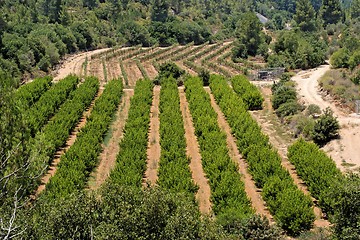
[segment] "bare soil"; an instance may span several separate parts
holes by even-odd
[[[116,163],[116,157],[120,149],[119,143],[122,139],[124,135],[123,131],[127,120],[130,107],[130,100],[134,93],[133,89],[129,89],[124,91],[121,102],[116,113],[116,118],[110,127],[111,131],[111,137],[108,143],[103,144],[103,150],[99,157],[99,165],[95,171],[91,175],[92,180],[89,181],[89,188],[94,190],[100,187],[102,183],[104,183],[110,174]]]
[[[211,92],[210,88],[206,87],[205,90],[209,93],[211,100],[211,104],[218,116],[218,120],[219,126],[226,134],[227,138],[227,145],[229,150],[229,154],[231,158],[239,167],[239,172],[241,175],[242,180],[245,184],[245,191],[247,195],[250,199],[252,204],[253,209],[258,213],[264,216],[272,223],[274,223],[273,217],[271,215],[263,200],[259,189],[255,185],[255,183],[247,170],[248,168],[247,164],[241,155],[237,147],[235,138],[232,134],[231,128],[227,122],[225,117],[222,112],[220,108],[217,104]]]
[[[158,178],[157,173],[158,168],[161,154],[160,139],[160,121],[159,117],[160,111],[159,113],[160,93],[160,86],[155,86],[153,92],[153,101],[150,114],[150,126],[148,138],[147,161],[147,168],[145,172],[144,183],[149,183],[153,186],[155,185]]]
[[[90,72],[88,73],[92,76],[93,76],[97,77],[100,81],[102,87],[105,83],[105,79],[103,65],[101,60],[99,59],[94,59],[96,60],[92,60],[89,65],[90,68],[89,69]]]
[[[143,63],[144,68],[148,75],[150,79],[154,79],[158,74],[157,70],[155,68],[151,63],[147,62],[143,62],[142,65]]]
[[[124,63],[125,70],[126,72],[128,77],[129,85],[130,87],[134,87],[136,84],[137,80],[142,79],[143,77],[141,72],[134,61],[130,60],[125,62]]]
[[[96,96],[91,103],[89,107],[83,114],[79,122],[73,130],[69,136],[66,142],[65,146],[56,151],[56,152],[47,172],[43,177],[41,180],[41,183],[36,192],[35,196],[37,197],[41,192],[45,190],[46,186],[46,185],[50,180],[50,178],[54,176],[57,170],[57,167],[60,162],[62,155],[64,155],[75,142],[80,129],[84,127],[91,112],[94,106],[96,99],[98,99],[101,95],[103,91],[104,90],[100,88]]]
[[[180,106],[184,122],[185,134],[186,141],[187,147],[186,149],[187,155],[191,160],[190,164],[190,168],[192,173],[192,177],[195,183],[199,188],[198,192],[196,194],[196,198],[198,202],[200,211],[202,214],[209,215],[211,214],[211,203],[210,199],[211,193],[210,187],[202,166],[202,160],[200,152],[200,148],[197,141],[190,111],[183,87],[179,88],[180,100]]]
[[[312,196],[308,190],[307,186],[302,179],[298,176],[294,165],[290,163],[287,157],[287,148],[292,144],[294,140],[288,133],[284,131],[280,121],[279,121],[272,108],[270,99],[271,97],[271,87],[261,88],[264,98],[265,98],[264,109],[260,111],[254,111],[250,112],[252,116],[258,123],[261,127],[263,132],[269,136],[270,142],[275,149],[277,149],[279,154],[282,159],[282,165],[290,174],[294,182],[305,195]],[[317,205],[317,199],[312,198],[314,205],[313,209],[316,216],[316,219],[314,223],[314,227],[326,227],[330,226],[329,221],[325,220],[323,214],[321,210]]]
[[[92,51],[82,53],[71,56],[64,60],[64,61],[57,70],[53,73],[54,77],[54,81],[57,81],[64,78],[70,74],[76,74],[81,75],[82,71],[83,64],[85,61],[86,57],[88,57],[88,61],[90,61],[90,57],[94,54],[100,53],[109,50],[109,48],[104,48],[106,49],[100,49]]]
[[[341,126],[340,135],[340,139],[333,140],[323,148],[332,158],[340,169],[343,171],[359,171],[360,165],[360,149],[357,145],[360,141],[360,116],[354,113],[348,114],[346,109],[341,109],[337,107],[335,101],[324,100],[320,91],[318,84],[318,80],[330,69],[330,65],[325,65],[318,68],[299,72],[293,79],[297,84],[297,89],[302,101],[308,104],[316,104],[323,110],[329,106],[337,118]]]

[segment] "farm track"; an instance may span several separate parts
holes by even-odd
[[[231,158],[238,166],[239,172],[245,185],[245,191],[248,197],[250,198],[252,206],[256,213],[260,214],[264,216],[273,224],[275,223],[274,220],[264,202],[260,193],[260,191],[255,185],[255,183],[247,170],[248,166],[246,162],[242,157],[237,147],[236,140],[234,136],[232,135],[232,131],[227,121],[220,108],[217,104],[215,99],[211,92],[211,89],[208,87],[203,88],[207,91],[210,96],[212,106],[218,116],[218,123],[221,130],[226,133],[228,150],[229,150],[229,154]]]
[[[198,202],[200,211],[203,214],[207,215],[211,214],[211,203],[210,199],[211,195],[210,185],[202,167],[202,160],[200,152],[200,148],[195,135],[195,130],[193,125],[192,118],[187,100],[185,94],[184,87],[179,88],[180,101],[180,105],[183,118],[184,121],[185,135],[187,147],[186,149],[187,155],[190,159],[190,168],[192,173],[192,177],[196,185],[200,187],[196,194],[196,198]]]
[[[134,94],[134,89],[125,89],[122,98],[121,102],[116,113],[116,117],[110,128],[111,136],[109,142],[103,144],[103,150],[99,157],[99,164],[95,171],[92,173],[91,178],[88,185],[90,189],[94,190],[100,187],[102,183],[104,183],[110,174],[116,163],[116,157],[120,149],[120,145],[119,144],[122,139],[124,135],[124,128],[127,120],[130,107],[130,102],[131,98]]]
[[[264,109],[258,112],[250,111],[250,113],[252,116],[258,123],[261,127],[263,132],[269,136],[269,140],[273,147],[278,150],[278,152],[282,160],[282,165],[289,173],[294,182],[302,192],[306,195],[311,196],[306,184],[304,182],[298,175],[294,165],[290,163],[287,157],[287,147],[292,144],[293,140],[290,136],[283,138],[276,132],[276,128],[282,128],[281,123],[277,121],[276,122],[277,118],[274,114],[271,104],[269,92],[270,88],[265,91],[262,89],[265,100],[264,105]],[[314,204],[314,207],[313,207],[316,218],[314,225],[316,227],[330,227],[330,222],[323,218],[323,214],[321,209],[317,205],[317,201],[315,198],[311,197]],[[275,121],[268,120],[271,118],[276,119]],[[263,116],[271,116],[269,117],[261,117]],[[278,127],[273,125],[278,124]],[[282,134],[287,134],[286,132]]]
[[[87,121],[88,115],[89,117],[94,106],[95,102],[101,95],[104,89],[103,88],[99,88],[99,90],[95,97],[92,101],[89,107],[83,114],[78,123],[69,136],[66,142],[65,146],[57,150],[51,163],[46,174],[42,177],[40,185],[36,191],[35,197],[39,196],[40,193],[45,190],[46,186],[46,185],[55,174],[57,170],[57,167],[60,162],[61,157],[65,154],[68,149],[75,143],[77,136],[77,135],[80,131],[85,125]]]
[[[150,183],[153,187],[155,185],[158,178],[157,173],[159,166],[159,162],[161,154],[160,137],[160,121],[159,117],[160,113],[159,111],[160,97],[160,90],[161,90],[160,86],[155,86],[153,92],[153,102],[150,111],[150,125],[148,138],[147,159],[147,168],[145,172],[144,184]]]

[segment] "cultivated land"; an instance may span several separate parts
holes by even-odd
[[[78,133],[84,128],[96,102],[102,94],[107,83],[114,79],[122,82],[124,87],[121,99],[113,112],[108,114],[113,115],[107,134],[99,146],[100,150],[93,162],[86,168],[92,170],[90,176],[85,176],[88,184],[82,183],[85,188],[96,189],[111,176],[111,171],[116,168],[116,159],[121,149],[125,126],[131,109],[131,101],[137,81],[145,77],[152,79],[156,77],[159,64],[172,60],[193,76],[204,67],[212,73],[221,74],[228,77],[241,73],[246,68],[245,63],[233,64],[230,59],[231,41],[217,44],[196,46],[190,45],[165,48],[142,48],[136,47],[98,50],[73,56],[64,61],[63,65],[54,73],[54,81],[59,81],[69,74],[73,73],[82,77],[93,75],[99,79],[100,87],[95,98],[82,114],[80,119],[70,132],[65,145],[57,149],[48,172],[44,175],[41,186],[37,189],[37,194],[45,190],[46,185],[57,172],[58,164],[61,164],[61,157],[75,144]],[[328,70],[330,66],[322,66],[317,69],[299,72],[293,79],[298,85],[298,91],[302,101],[308,104],[317,104],[323,109],[330,107],[338,118],[341,125],[340,139],[334,140],[323,148],[333,159],[341,170],[353,169],[360,166],[359,156],[360,150],[356,144],[360,139],[360,119],[353,114],[348,115],[337,108],[334,103],[325,101],[321,96],[317,87],[317,80]],[[211,184],[213,176],[206,167],[209,163],[206,151],[206,144],[198,139],[199,130],[194,122],[185,87],[178,87],[179,107],[183,121],[186,149],[192,181],[197,186],[195,194],[191,186],[184,187],[184,191],[193,196],[197,200],[200,212],[207,215],[216,216],[226,210],[226,206],[219,205],[213,194],[217,191],[216,186]],[[228,167],[227,171],[231,172],[232,166],[236,166],[236,181],[245,198],[243,200],[237,199],[233,201],[249,201],[248,209],[264,216],[273,223],[277,221],[275,209],[269,209],[269,203],[263,199],[262,189],[259,185],[248,161],[240,152],[241,148],[237,144],[238,140],[234,133],[238,130],[232,128],[209,87],[204,87],[205,91],[209,96],[209,104],[217,116],[216,126],[224,137],[223,143],[226,147],[226,157],[230,159],[232,165]],[[303,195],[311,196],[306,185],[298,175],[295,168],[287,159],[287,148],[294,142],[276,118],[271,107],[269,87],[260,87],[265,99],[263,110],[251,111],[251,115],[263,132],[269,136],[269,142],[279,154],[282,168],[289,173],[290,179]],[[147,134],[147,147],[144,171],[139,173],[142,177],[142,187],[158,185],[159,171],[161,172],[162,137],[160,132],[162,121],[160,117],[161,87],[155,86],[153,90],[152,105],[150,111],[150,119]],[[315,227],[329,227],[329,222],[323,218],[322,210],[316,206],[316,199],[312,198],[314,204],[311,208],[315,213],[316,219],[313,223]],[[159,181],[160,187],[166,183]]]

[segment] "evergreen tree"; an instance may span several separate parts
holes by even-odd
[[[353,19],[356,18],[360,17],[360,0],[353,0],[351,4],[351,16]]]
[[[154,0],[152,4],[151,19],[153,21],[161,22],[165,22],[168,17],[168,13],[169,5],[167,1],[168,0]]]
[[[310,0],[298,0],[296,4],[296,13],[294,17],[294,19],[302,31],[313,31],[316,29],[315,24],[315,11],[312,5],[311,4]]]
[[[343,14],[339,0],[323,0],[322,5],[320,11],[320,13],[325,25],[331,24],[335,24],[340,21],[343,15]]]

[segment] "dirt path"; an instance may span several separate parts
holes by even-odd
[[[143,78],[143,76],[141,72],[134,61],[130,60],[123,63],[124,65],[125,70],[127,74],[129,83],[127,84],[131,87],[135,87],[136,83],[136,81]]]
[[[118,108],[115,121],[112,124],[110,128],[111,130],[111,135],[110,139],[107,143],[103,144],[103,150],[99,157],[99,165],[96,169],[92,174],[89,183],[89,188],[94,190],[100,187],[103,182],[105,182],[116,163],[116,157],[118,153],[120,148],[119,144],[124,135],[123,131],[128,117],[128,113],[130,108],[130,100],[134,93],[133,89],[124,90],[121,102]]]
[[[294,182],[305,195],[312,196],[308,190],[307,185],[303,181],[297,174],[295,166],[290,163],[287,157],[287,148],[292,144],[294,140],[283,128],[281,122],[280,122],[272,109],[270,98],[271,98],[271,91],[270,87],[266,87],[261,89],[265,100],[264,105],[264,109],[260,111],[254,111],[250,112],[252,116],[258,123],[261,127],[262,131],[269,136],[269,140],[273,147],[278,150],[278,152],[282,160],[282,165],[290,174]],[[314,227],[327,227],[331,225],[328,220],[323,219],[323,215],[321,209],[316,206],[317,202],[316,199],[312,198],[314,205],[314,212],[316,216],[316,219],[314,223]]]
[[[144,67],[144,68],[148,75],[150,79],[154,79],[158,74],[158,73],[154,66],[152,66],[154,65],[148,62],[144,62],[142,63]]]
[[[236,143],[236,139],[233,137],[231,129],[224,116],[220,108],[217,104],[213,96],[209,87],[203,88],[209,93],[211,100],[211,104],[218,116],[218,122],[221,129],[226,133],[227,139],[227,145],[229,150],[229,154],[231,158],[239,167],[239,172],[241,175],[242,180],[245,184],[245,191],[248,197],[250,198],[253,209],[258,213],[264,216],[266,216],[271,223],[275,223],[261,196],[260,191],[255,185],[255,184],[247,170],[248,168],[247,164],[243,158],[238,150]]]
[[[82,65],[85,61],[86,57],[88,57],[88,61],[90,61],[90,57],[95,54],[103,52],[109,50],[109,48],[104,48],[106,49],[100,49],[92,51],[82,53],[71,56],[68,58],[61,64],[59,69],[58,69],[53,73],[54,77],[54,81],[57,81],[64,78],[68,75],[73,73],[76,74],[80,74],[81,76],[82,70]]]
[[[200,188],[196,194],[196,198],[199,204],[200,212],[206,215],[211,214],[211,200],[210,202],[211,192],[210,187],[202,166],[202,162],[201,158],[200,149],[195,134],[195,130],[193,125],[192,118],[188,104],[183,87],[179,88],[180,100],[180,105],[184,122],[185,134],[186,141],[187,147],[186,149],[187,155],[191,160],[190,164],[190,168],[192,173],[192,177],[195,183]]]
[[[159,117],[160,111],[159,113],[160,93],[160,86],[155,86],[153,93],[153,101],[152,106],[150,112],[150,129],[148,138],[147,161],[147,168],[145,174],[144,183],[148,182],[153,186],[155,185],[158,177],[157,175],[157,171],[159,164],[161,154],[160,139],[160,122]]]
[[[83,114],[79,121],[79,122],[73,130],[67,140],[65,146],[57,150],[46,174],[42,177],[40,185],[36,191],[35,197],[39,196],[40,193],[45,190],[46,186],[46,185],[50,180],[50,178],[54,176],[57,170],[57,167],[60,162],[62,155],[64,155],[75,142],[80,129],[84,127],[87,121],[87,118],[90,114],[94,106],[95,102],[101,95],[104,89],[100,88],[97,94],[91,103],[89,107]]]
[[[299,72],[293,79],[297,84],[297,89],[302,101],[308,104],[317,104],[322,110],[328,107],[331,108],[338,120],[341,126],[340,134],[340,138],[332,141],[323,148],[333,159],[342,171],[359,171],[360,165],[360,149],[357,145],[360,141],[360,116],[353,113],[352,114],[348,114],[337,107],[334,102],[325,101],[321,96],[318,85],[318,80],[331,68],[328,64],[315,69]]]

